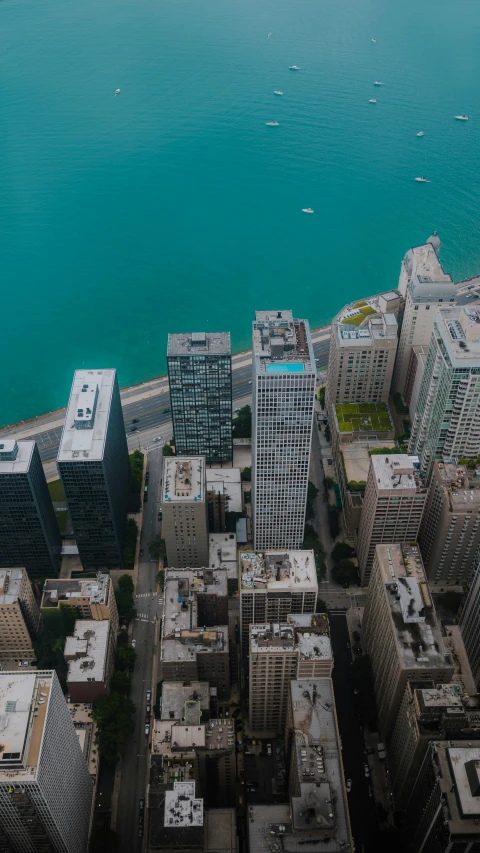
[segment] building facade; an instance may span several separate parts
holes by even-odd
[[[231,465],[233,457],[232,430],[232,377],[230,333],[168,334],[167,361],[175,448],[178,456],[204,456],[208,465]]]
[[[419,456],[422,470],[429,479],[434,461],[447,457],[474,459],[480,454],[480,339],[479,334],[480,308],[474,305],[467,307],[440,308],[435,318],[427,360],[413,423],[408,452]]]
[[[418,468],[410,458],[404,454],[394,454],[390,455],[371,455],[370,465],[358,533],[357,551],[362,585],[368,585],[373,564],[376,546],[382,543],[391,542],[416,541],[423,513],[427,491]]]
[[[463,641],[474,680],[480,692],[480,547],[476,553],[461,605],[459,622]]]
[[[18,666],[32,665],[35,661],[34,642],[38,637],[43,627],[39,609],[34,596],[26,570],[22,568],[16,569],[0,569],[0,670],[14,669]]]
[[[59,576],[61,563],[61,538],[40,457],[37,445],[34,441],[16,441],[12,439],[1,439],[0,444],[0,566],[7,568],[14,567],[25,567],[30,577]]]
[[[92,703],[109,692],[109,684],[114,668],[114,656],[116,641],[112,634],[109,620],[76,620],[73,635],[67,637],[64,649],[64,658],[68,665],[67,686],[71,701],[75,703]]]
[[[66,497],[80,558],[85,569],[115,569],[121,567],[130,487],[130,465],[117,376],[114,369],[75,371],[57,458],[57,465]]]
[[[4,850],[15,853],[83,853],[87,850],[93,789],[86,762],[55,671],[39,671],[31,672],[0,672],[0,705],[1,737],[3,748],[0,764],[0,843]]]
[[[470,575],[473,566],[475,555],[480,544],[480,477],[473,471],[448,459],[442,462],[434,461],[425,508],[419,533],[419,543],[428,579],[432,584],[465,585]]]
[[[362,626],[364,650],[370,658],[378,715],[379,729],[384,740],[388,742],[397,716],[406,685],[408,680],[420,684],[424,681],[449,684],[454,671],[452,656],[446,652],[440,627],[431,598],[418,546],[403,544],[377,545]]]
[[[205,469],[205,457],[165,457],[163,473],[162,498],[162,535],[165,541],[168,562],[171,567],[179,568],[208,566],[209,548]]]
[[[47,579],[44,583],[40,608],[42,617],[46,626],[51,626],[53,631],[57,635],[61,634],[63,630],[57,630],[62,618],[62,607],[76,608],[81,619],[98,620],[109,620],[111,624],[112,636],[117,637],[119,624],[118,611],[113,586],[113,581],[107,574],[98,572],[96,578],[82,579]]]
[[[258,550],[271,548],[298,549],[303,541],[313,420],[316,374],[315,360],[308,321],[293,318],[292,311],[258,311],[253,326],[252,433],[252,506],[254,525],[254,547]]]

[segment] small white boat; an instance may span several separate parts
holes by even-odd
[[[114,96],[118,95],[119,94],[121,90],[119,88],[115,90]]]
[[[377,39],[373,38],[371,39],[372,43],[376,43],[376,40]]]
[[[376,86],[382,86],[383,84],[383,82],[379,81],[374,81],[373,85]]]
[[[273,127],[277,127],[279,126],[279,122],[273,121],[269,121],[271,122],[266,122],[266,126]]]
[[[289,66],[289,70],[300,70],[300,67],[295,65],[291,65],[293,66]]]
[[[417,182],[427,183],[431,182],[428,180],[424,177],[416,177],[414,180]]]
[[[311,208],[303,208],[302,211],[303,213],[308,214],[314,214],[314,210]]]
[[[278,96],[283,96],[284,93],[282,91],[276,90],[275,89],[274,94]]]
[[[417,137],[422,137],[424,136],[424,132],[419,132],[415,135],[417,135]]]
[[[268,40],[271,36],[272,34],[270,31],[267,36]]]
[[[459,115],[455,116],[455,119],[461,121],[466,121],[468,120],[468,116],[464,115]]]
[[[377,104],[375,103],[377,103],[377,100],[375,99],[369,99],[369,103]]]

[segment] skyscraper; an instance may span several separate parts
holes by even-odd
[[[37,445],[34,441],[17,441],[3,438],[0,442],[0,566],[5,568],[12,567],[25,567],[30,577],[59,576],[61,562],[61,540]]]
[[[168,334],[167,358],[174,439],[177,456],[205,456],[207,464],[231,464],[233,457],[232,428],[232,388],[230,332],[217,333],[202,333]]]
[[[201,457],[166,457],[164,461],[162,492],[162,534],[166,545],[168,564],[175,568],[191,568],[208,566],[209,552],[207,504],[205,472],[205,459]]]
[[[435,458],[451,457],[475,459],[480,452],[480,307],[474,305],[467,307],[440,308],[434,321],[429,350],[411,433],[409,452],[419,456],[422,470],[429,478]]]
[[[130,466],[117,377],[114,369],[79,370],[75,372],[57,459],[57,464],[66,497],[81,561],[85,569],[121,568],[129,491]]]
[[[35,661],[34,642],[42,630],[42,622],[40,614],[26,570],[22,568],[0,569],[0,669],[15,669],[18,664],[25,665]]]
[[[293,318],[291,311],[258,311],[253,326],[253,375],[252,462],[254,534],[255,550],[274,549],[298,549],[303,541],[314,406],[316,371],[315,360],[308,321]]]
[[[3,748],[0,763],[0,848],[11,853],[85,853],[87,848],[93,790],[85,759],[55,671],[15,672],[0,672],[0,737]]]
[[[463,640],[469,663],[477,688],[480,692],[480,548],[476,553],[461,606],[459,621]]]

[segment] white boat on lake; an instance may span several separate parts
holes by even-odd
[[[279,126],[279,122],[273,121],[269,121],[271,122],[266,122],[266,126],[273,127],[277,127]]]
[[[276,90],[275,89],[274,94],[278,96],[283,96],[284,93],[282,91]]]
[[[371,39],[372,43],[376,43],[376,40],[377,39],[373,38]]]
[[[314,214],[314,210],[311,208],[305,208],[301,210],[303,211],[302,212],[306,214]]]
[[[417,177],[414,179],[416,182],[429,183],[430,181],[424,177]]]
[[[300,67],[295,65],[291,65],[293,66],[289,66],[289,70],[300,70]]]
[[[424,136],[424,132],[419,132],[415,135],[417,135],[417,137],[422,137]]]
[[[369,103],[377,104],[375,103],[377,103],[377,100],[375,99],[369,99]]]
[[[373,85],[376,86],[382,86],[383,84],[383,82],[381,81],[374,81]]]
[[[454,117],[456,118],[454,119],[461,121],[468,121],[468,116],[464,115],[458,115]]]
[[[119,88],[115,90],[114,96],[118,95],[119,94],[121,90]]]

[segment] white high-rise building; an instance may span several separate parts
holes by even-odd
[[[9,671],[0,673],[0,808],[0,849],[17,853],[86,853],[88,841],[93,789],[86,762],[55,671],[16,672]]]
[[[303,541],[314,406],[316,373],[315,360],[308,321],[294,318],[291,311],[258,311],[253,326],[253,399],[252,436],[253,450],[252,465],[254,529],[254,546],[256,550],[275,549],[298,549]]]

